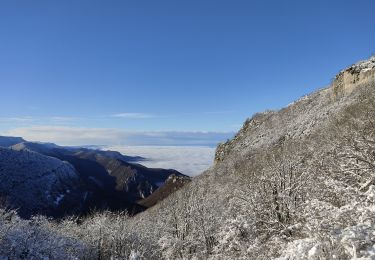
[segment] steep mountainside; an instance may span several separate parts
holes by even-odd
[[[375,106],[375,56],[367,60],[353,65],[339,73],[331,85],[306,96],[278,111],[270,111],[256,114],[245,122],[242,128],[233,139],[218,146],[214,166],[159,204],[134,218],[134,223],[144,223],[139,229],[139,233],[155,230],[151,237],[162,249],[162,255],[167,259],[275,259],[347,259],[359,257],[363,259],[374,259],[375,209],[375,134],[374,130]],[[160,228],[153,228],[155,219],[160,219]]]
[[[27,217],[36,214],[43,214],[55,216],[65,213],[79,213],[84,203],[84,195],[85,191],[82,187],[77,173],[71,164],[59,160],[55,158],[45,156],[34,152],[24,151],[19,152],[4,148],[0,148],[0,203],[2,208],[8,208],[19,209],[19,215]]]

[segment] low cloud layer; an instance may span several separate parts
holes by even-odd
[[[150,131],[138,132],[126,131],[121,129],[99,128],[85,128],[61,126],[35,126],[31,127],[21,127],[12,129],[2,133],[2,135],[15,136],[20,136],[27,140],[32,141],[52,142],[62,145],[129,145],[133,146],[137,145],[162,146],[215,146],[220,142],[232,137],[234,133],[222,132],[180,132],[176,131],[154,132]]]
[[[194,147],[158,146],[113,146],[109,147],[106,147],[106,150],[113,150],[118,151],[126,155],[135,156],[141,156],[147,159],[138,162],[148,167],[157,168],[176,169],[182,173],[192,177],[200,174],[205,170],[206,170],[212,165],[214,158],[215,148],[211,147]]]

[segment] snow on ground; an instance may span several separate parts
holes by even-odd
[[[189,176],[196,176],[200,174],[211,166],[214,160],[215,148],[211,147],[193,146],[114,146],[110,147],[106,147],[105,150],[110,150],[117,151],[125,155],[132,156],[140,156],[147,159],[137,162],[147,167],[158,168],[175,169]]]
[[[59,194],[56,198],[54,202],[57,207],[65,196],[64,194]]]

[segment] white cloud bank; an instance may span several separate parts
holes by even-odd
[[[62,145],[128,145],[135,146],[133,145],[164,146],[209,146],[214,147],[220,142],[232,137],[234,133],[222,132],[184,132],[172,131],[158,132],[146,131],[138,132],[126,131],[121,129],[99,128],[85,128],[62,126],[34,126],[30,127],[21,127],[12,129],[2,133],[0,135],[19,136],[27,140],[32,141],[52,142]]]
[[[184,174],[192,177],[200,174],[211,166],[214,160],[215,148],[211,147],[202,147],[192,146],[188,147],[174,146],[112,146],[104,148],[107,150],[112,150],[121,152],[123,154],[133,156],[141,156],[147,159],[137,162],[147,167],[156,168],[174,169],[179,171]]]

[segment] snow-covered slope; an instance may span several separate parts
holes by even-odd
[[[26,151],[16,151],[5,148],[0,148],[0,202],[3,207],[18,209],[21,216],[28,217],[33,214],[38,214],[57,215],[65,211],[70,212],[74,212],[80,209],[83,198],[84,191],[80,190],[79,177],[71,164],[62,161],[58,159],[42,155],[34,152]]]
[[[135,217],[135,221],[144,223],[139,232],[155,230],[154,239],[158,241],[165,259],[289,259],[375,259],[375,203],[374,199],[375,171],[375,137],[374,126],[375,104],[375,57],[356,64],[340,72],[331,85],[304,97],[278,111],[268,111],[256,114],[246,121],[241,129],[233,139],[218,146],[215,158],[215,165],[158,205]],[[155,219],[160,219],[160,228],[153,228]]]

